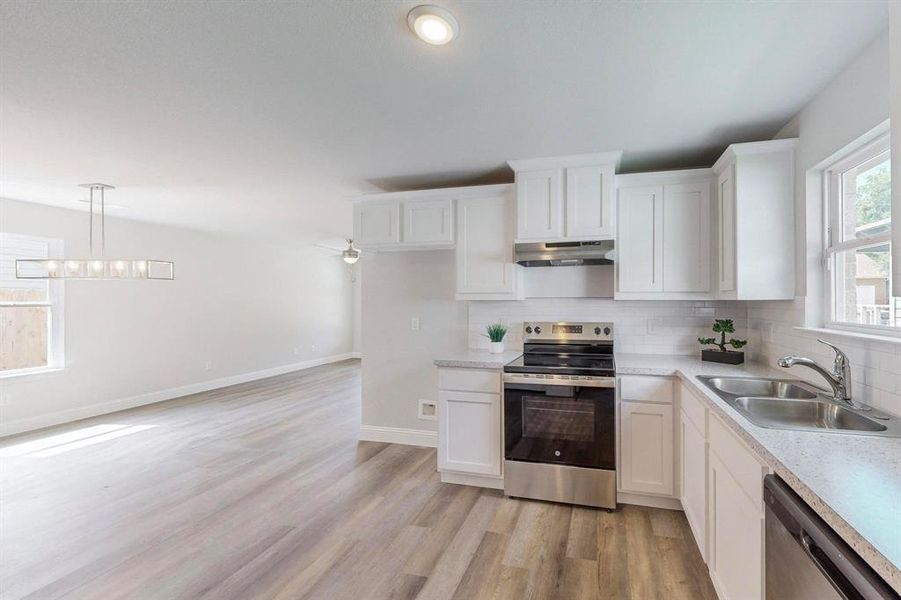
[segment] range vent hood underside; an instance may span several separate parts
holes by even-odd
[[[611,265],[615,259],[614,241],[610,240],[581,242],[521,243],[514,245],[515,263],[528,267]]]

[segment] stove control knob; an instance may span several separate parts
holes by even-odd
[[[541,329],[540,326],[536,326],[534,329],[534,331],[536,334],[540,334],[541,333]]]
[[[612,330],[608,327],[605,327],[604,330],[603,329],[605,335],[609,335],[611,331]]]
[[[599,327],[595,327],[594,330],[595,335],[600,335],[601,331],[601,328]]]
[[[533,330],[531,326],[527,326],[525,327],[525,331],[527,334],[531,334]]]

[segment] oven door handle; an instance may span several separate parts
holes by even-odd
[[[503,383],[534,385],[557,386],[585,387],[602,388],[615,388],[615,378],[571,379],[565,379],[559,376],[548,376],[544,378],[512,373],[504,373],[503,378]]]

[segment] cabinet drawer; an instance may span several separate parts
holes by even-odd
[[[673,382],[670,378],[647,376],[625,376],[620,378],[621,384],[621,400],[626,401],[653,402],[671,404],[673,399]]]
[[[763,478],[768,469],[754,453],[741,441],[714,415],[709,420],[709,447],[711,452],[715,453],[724,467],[757,507],[763,511]]]
[[[499,394],[501,390],[501,376],[499,371],[485,369],[439,368],[438,373],[438,386],[440,390],[451,390]]]
[[[706,438],[707,434],[707,409],[702,403],[687,386],[682,384],[680,394],[681,410],[686,416]]]

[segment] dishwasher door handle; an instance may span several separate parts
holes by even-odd
[[[855,589],[834,564],[816,545],[814,541],[806,531],[802,530],[799,537],[803,550],[822,574],[830,583],[844,600],[850,600],[857,595]],[[849,596],[849,589],[852,595]]]

